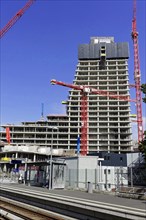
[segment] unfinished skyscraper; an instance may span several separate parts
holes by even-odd
[[[96,89],[97,90],[103,90],[118,96],[129,96],[129,83],[128,64],[129,52],[128,43],[115,43],[113,37],[92,37],[89,44],[84,44],[79,46],[78,55],[78,62],[73,85],[81,85]],[[131,151],[132,145],[132,137],[130,115],[130,102],[124,100],[96,94],[87,93],[87,111],[85,116],[87,119],[87,134],[85,134],[87,143],[87,152],[89,153],[102,151],[115,152],[119,153],[122,152],[127,152]],[[80,90],[70,89],[67,104],[67,115],[58,116],[60,115],[47,116],[47,121],[29,122],[23,123],[21,126],[9,125],[11,133],[11,144],[32,144],[50,147],[52,143],[53,148],[76,149],[77,147],[77,137],[82,133],[83,121],[81,118],[81,94]],[[57,126],[58,129],[53,137],[53,143],[51,142],[52,130],[49,129],[50,126]],[[5,131],[1,131],[1,141],[6,140],[5,135]],[[5,129],[7,125],[1,126]]]
[[[129,96],[128,62],[129,52],[128,43],[115,43],[113,37],[92,37],[89,44],[84,44],[79,46],[78,57],[78,63],[74,81],[74,85],[84,85],[100,90],[105,90],[122,97],[124,95]],[[130,110],[130,103],[124,100],[116,99],[106,96],[97,95],[88,93],[87,96],[88,109],[87,114],[87,152],[94,152],[105,151],[124,152],[131,151],[132,142],[131,135]],[[69,118],[69,144],[70,148],[74,148],[76,144],[77,135],[80,134],[82,123],[80,115],[81,110],[80,107],[80,101],[81,95],[79,91],[73,89],[70,90],[68,102],[67,111]]]

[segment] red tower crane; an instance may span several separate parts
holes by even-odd
[[[132,35],[134,50],[134,76],[136,92],[136,103],[137,119],[138,137],[138,142],[141,142],[143,139],[143,132],[142,115],[142,102],[141,87],[141,77],[140,68],[139,53],[138,36],[137,27],[136,22],[137,24],[136,17],[136,0],[133,0],[133,11],[132,28]]]
[[[51,79],[51,84],[55,85],[55,84],[71,88],[72,89],[78,90],[81,91],[81,120],[82,124],[81,129],[81,153],[82,155],[86,155],[87,153],[87,117],[88,119],[87,110],[87,94],[91,93],[92,94],[98,94],[103,96],[107,96],[116,99],[128,101],[134,101],[135,103],[135,100],[133,100],[129,99],[129,96],[120,96],[110,92],[101,90],[98,90],[94,88],[86,86],[79,85],[75,85],[66,83],[60,81],[56,81],[54,78],[52,81]]]
[[[10,128],[8,127],[6,127],[6,139],[8,143],[9,145],[11,140],[10,133]]]
[[[18,11],[12,19],[0,30],[0,38],[2,38],[5,33],[16,23],[29,7],[33,4],[35,0],[28,0],[28,1],[24,7]]]

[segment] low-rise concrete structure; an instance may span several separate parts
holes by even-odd
[[[102,153],[92,156],[91,155],[85,156],[79,156],[67,158],[65,158],[66,164],[66,173],[67,171],[66,180],[66,187],[77,188],[88,188],[88,184],[92,182],[93,188],[93,189],[100,190],[107,190],[109,191],[114,190],[121,186],[128,186],[130,175],[128,168],[128,166],[138,158],[139,154],[138,153],[124,154],[120,154],[112,153],[100,152]]]

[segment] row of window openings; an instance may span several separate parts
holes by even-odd
[[[98,127],[96,122],[96,124],[92,123],[90,126],[90,122],[88,126],[87,126],[89,129],[89,133],[95,132],[98,136],[98,134],[109,133],[109,134],[111,133],[118,134],[118,133],[122,135],[130,133],[130,130],[128,129],[120,129],[119,127],[115,129],[112,128],[112,130],[110,127],[106,128],[98,128],[99,126]],[[70,131],[73,132],[77,132],[77,128],[75,128],[69,127]],[[81,128],[81,124],[79,121],[78,126],[78,128]],[[93,128],[94,127],[96,128]]]
[[[114,66],[116,65],[110,66],[107,65],[107,67],[105,64],[104,68],[105,66],[104,71],[105,69],[108,70],[116,70],[123,69],[121,70],[125,69],[123,70],[128,69],[128,67],[124,65],[118,65]],[[100,70],[100,65],[95,67],[89,67],[91,66],[85,67],[79,66],[78,65],[77,70],[82,71],[83,70],[84,71],[88,70],[86,71],[95,71]]]
[[[124,80],[128,80],[128,78],[126,75],[125,77],[111,76],[111,77],[107,75],[108,76],[103,77],[105,76],[95,76],[97,77],[93,76],[78,76],[76,79],[76,81],[84,80],[93,81],[93,80],[96,81],[100,81],[104,80],[105,81],[110,81],[108,82],[113,81],[114,83],[115,80],[120,82]]]
[[[122,136],[122,132],[124,136],[126,132],[127,133],[130,133],[130,130],[129,129],[125,130],[119,129],[120,130],[116,129],[112,129],[108,128],[110,129],[103,129],[101,130],[100,128],[97,134],[102,134],[107,133],[111,134],[109,133],[119,134],[117,133],[121,134],[121,138]],[[97,133],[97,128],[96,131]],[[90,131],[92,132],[91,129]]]
[[[99,123],[99,127],[127,127],[125,126],[130,127],[131,127],[129,121],[128,123],[122,122],[118,123],[112,122],[108,123],[102,122],[103,123]],[[77,123],[73,122],[70,122],[70,126],[73,127],[81,126],[76,122]]]
[[[101,86],[100,88],[96,87],[92,87],[98,90],[100,89],[101,90],[108,90],[109,92],[115,90],[117,90],[117,87],[115,86],[111,86],[105,87],[107,86]],[[128,86],[123,85],[121,88],[120,86],[118,90],[127,90],[125,91],[115,91],[120,93],[118,94],[122,94],[121,95],[128,92],[129,90]],[[81,97],[80,92],[72,91],[70,92],[70,96],[79,96],[80,98],[80,95]],[[97,97],[97,94],[91,94],[96,97]],[[89,86],[87,84],[84,86]],[[76,97],[75,97],[76,99],[78,98]]]
[[[30,132],[37,132],[35,133],[40,132],[44,132],[51,133],[53,132],[49,130],[44,128],[45,129],[41,128],[43,129],[35,129],[31,128],[26,130],[27,129],[22,128],[18,128],[20,129],[13,127],[15,128],[10,129],[10,131],[15,132],[25,132],[23,133],[27,132],[25,133]],[[58,132],[64,133],[68,131],[66,130],[62,130]],[[60,127],[67,126],[68,126],[68,124],[64,125],[65,124],[61,124]]]
[[[95,121],[129,121],[130,120],[129,117],[124,116],[124,117],[121,118],[120,115],[110,115],[112,117],[109,117],[109,115],[106,115],[103,114],[99,116],[98,114],[89,114],[88,120],[90,121],[88,122]],[[70,114],[71,117],[78,117],[80,115],[74,114]],[[71,121],[75,120],[72,118]],[[89,117],[92,116],[94,117]],[[116,116],[118,117],[113,117]],[[76,118],[75,121],[77,120]],[[107,117],[104,117],[105,116]]]
[[[44,136],[41,135],[39,136],[39,134],[36,134],[36,137],[46,137],[50,137],[51,139],[52,135],[51,133],[51,135],[49,134],[51,136],[48,136],[48,132],[47,132],[43,130],[39,132],[41,132],[41,133],[45,132]],[[102,129],[103,130],[99,130],[99,132],[118,132],[118,130],[114,130]],[[94,127],[92,126],[97,127],[97,124],[98,123],[89,123],[89,127]],[[60,134],[60,139],[61,137],[65,137],[65,134]],[[53,137],[55,137],[59,135],[59,134],[53,134]],[[102,123],[102,125],[108,125],[108,123]],[[96,131],[97,133],[97,128],[96,129],[92,129],[92,131]],[[19,135],[13,135],[13,137],[17,137]],[[71,123],[70,121],[70,125],[73,125],[72,121]],[[21,130],[17,130],[17,132],[21,132]],[[30,130],[29,132],[33,132],[35,131]],[[68,133],[68,130],[65,132],[63,133]],[[80,121],[78,122],[79,124],[78,125],[80,126]],[[120,130],[121,134],[122,132],[122,130]],[[111,122],[110,125],[112,125]],[[114,125],[116,124],[114,123],[113,123]],[[76,130],[77,129],[73,130],[76,131]],[[124,133],[125,131],[126,130],[123,131]],[[99,124],[100,126],[100,123]],[[5,137],[5,134],[4,135]]]
[[[122,142],[124,141],[109,141],[109,144],[108,141],[99,141],[99,144],[98,141],[89,141],[89,145],[99,145],[103,146],[104,145],[109,146],[113,145],[114,148],[114,145],[121,146],[119,145],[124,145],[122,146],[127,145],[131,145],[129,142],[129,141],[124,142],[126,141]]]
[[[106,96],[102,96],[98,95],[100,96],[90,96],[88,97],[87,95],[87,100],[88,102],[91,101],[108,100],[107,99],[111,101],[117,100],[118,101],[116,102],[121,101],[121,102],[125,100],[119,100],[115,98],[115,99],[111,97]],[[78,98],[74,97],[70,97],[70,102],[72,103],[67,104],[70,106],[79,105],[79,102],[81,102],[81,98],[80,97]],[[122,96],[122,95],[126,96],[130,95],[126,92],[124,92],[120,93],[122,92],[118,92],[113,95],[118,95]]]
[[[131,117],[127,114],[117,114],[119,113],[111,114],[113,113],[107,114],[107,112],[103,112],[99,113],[100,112],[94,112],[94,114],[92,113],[88,113],[89,122],[90,120],[94,120],[96,119],[103,120],[101,119],[105,120],[104,119],[109,120],[115,119],[116,120],[129,120],[129,117]]]
[[[95,111],[98,110],[96,111],[105,110],[105,111],[112,110],[127,110],[123,107],[119,105],[126,105],[128,108],[129,104],[130,103],[123,101],[125,100],[121,101],[120,99],[120,103],[122,104],[119,104],[119,101],[116,101],[116,105],[115,102],[113,102],[117,99],[110,100],[106,99],[107,100],[103,99],[104,100],[100,99],[89,99],[91,100],[87,100],[87,106],[88,110],[94,111],[95,109]],[[80,100],[78,103],[75,103],[75,102],[69,105],[68,106],[68,111],[76,111],[80,110],[81,106]],[[118,107],[110,107],[109,105],[115,105]],[[103,105],[108,105],[108,106],[107,107],[103,107]],[[63,122],[59,124],[60,126]],[[122,103],[123,102],[125,103]]]
[[[22,139],[23,141],[23,143],[40,143],[44,144],[42,143],[55,145],[58,144],[56,145],[64,144],[68,144],[68,140],[62,140],[64,141],[58,140],[60,141],[56,140],[56,142],[54,139],[53,144],[51,140],[52,139],[45,139],[47,140],[43,139],[42,140],[38,139],[32,138],[28,140],[28,138],[26,137]],[[13,142],[11,143],[20,143],[20,139],[19,141],[17,140],[21,138],[19,137],[17,137],[15,141],[15,139],[10,140]]]
[[[107,66],[108,65],[127,65],[129,64],[125,61],[121,61],[117,60],[119,61],[107,61],[105,62]],[[99,62],[79,62],[78,65],[83,66],[95,66],[99,65]]]
[[[80,62],[76,65],[79,66],[83,66],[83,67],[87,66],[91,67],[89,66],[99,66],[100,65],[100,61],[98,62],[93,63],[91,62],[86,62],[84,63]],[[116,62],[116,61],[111,62],[105,61],[105,64],[108,65],[128,65],[128,63],[124,61],[123,62],[119,61]]]
[[[100,105],[104,106],[102,105],[109,106],[118,106],[116,105],[121,106],[127,106],[128,108],[129,104],[126,100],[126,102],[122,101],[119,102],[119,104],[116,102],[110,102],[107,100],[104,102],[99,101],[101,102],[97,104]],[[93,102],[88,104],[90,105],[88,106],[97,106],[97,105],[96,101],[95,103]]]
[[[14,135],[11,136],[14,138],[20,137],[24,137],[33,138],[31,137],[36,138],[47,138],[51,139],[52,137],[52,135],[48,134],[42,134],[41,132],[41,135],[36,134],[32,134],[26,135],[28,134],[24,134],[18,135],[20,134]],[[65,138],[68,136],[66,134],[68,133],[65,134],[56,134],[58,135],[54,134],[53,135],[53,139],[56,138],[60,138],[58,139]]]
[[[101,117],[97,118],[99,117],[95,118],[90,118],[89,116],[89,120],[88,118],[89,122],[94,121],[98,121],[96,122],[100,121],[98,122],[103,121],[119,121],[120,122],[125,121],[129,121],[130,120],[129,117],[125,118],[116,117],[112,118],[108,117]]]
[[[127,117],[125,116],[129,117],[129,114],[123,113],[123,109],[121,108],[117,110],[118,109],[110,109],[112,108],[108,109],[108,108],[106,109],[102,108],[104,109],[99,108],[101,109],[94,107],[96,108],[91,108],[87,106],[87,112],[89,116],[97,117],[98,116],[122,116]],[[79,116],[81,112],[81,108],[79,107],[76,108],[68,109],[68,113],[69,117],[76,116],[74,117],[78,117]],[[119,113],[118,115],[118,111],[121,111],[120,115]],[[111,114],[108,114],[108,110],[109,112]],[[101,112],[102,111],[104,112]]]
[[[84,84],[89,86],[94,85],[96,85],[100,87],[101,86],[105,85],[110,87],[111,88],[115,86],[117,86],[118,89],[118,86],[124,85],[123,86],[129,85],[128,81],[110,81],[112,82],[108,81],[102,81],[98,82],[93,80],[92,82],[91,80],[89,81],[88,79],[84,79],[84,81],[82,78],[80,81],[79,79],[76,83],[76,85],[83,85]],[[87,80],[88,82],[89,83],[86,82]]]
[[[114,92],[119,90],[120,91],[124,92],[122,91],[124,90],[129,91],[129,86],[128,82],[127,85],[123,84],[122,86],[120,85],[121,86],[117,85],[116,86],[114,85],[111,86],[107,85],[108,86],[104,85],[106,84],[98,85],[95,83],[90,83],[90,85],[89,85],[86,83],[82,83],[84,82],[77,84],[76,85],[84,86],[88,86],[97,90],[108,90],[108,92],[110,92],[114,91]],[[81,93],[76,93],[76,95],[78,95]]]
[[[75,77],[79,77],[84,79],[84,77],[89,77],[89,80],[93,78],[97,78],[96,81],[97,79],[102,80],[102,78],[106,79],[106,81],[108,77],[108,80],[121,80],[128,79],[128,75],[129,75],[127,70],[123,72],[119,70],[120,71],[114,72],[115,71],[109,72],[110,71],[102,72],[79,72],[77,71],[75,75]]]
[[[103,101],[101,100],[105,101],[104,100],[108,101],[107,100],[112,102],[113,101],[122,102],[127,100],[122,99],[124,100],[121,99],[121,100],[117,98],[105,96],[99,96],[101,95],[97,96],[97,95],[95,96],[87,96],[87,102],[90,102],[91,100],[91,103],[95,102],[99,102],[100,100]],[[70,96],[70,100],[69,101],[68,106],[79,105],[79,102],[81,102],[81,99],[79,95],[78,100],[71,99],[74,97]],[[120,92],[118,93],[114,93],[115,96],[124,96],[124,98],[128,98],[126,97],[129,96],[129,93],[125,92],[121,93]]]
[[[21,142],[27,144],[25,143],[29,143],[30,145],[30,143],[37,144],[46,144],[51,145],[51,142],[49,141],[40,140],[34,139],[35,140],[29,139],[31,140],[23,140],[25,139],[21,140]],[[54,140],[52,144],[54,145],[57,144],[56,148],[59,148],[57,147],[61,144],[68,145],[68,141],[63,141],[61,142],[60,140],[58,144],[56,141],[56,144]],[[16,140],[12,139],[11,142],[11,143],[20,144],[20,140]],[[55,148],[55,146],[52,147]],[[61,147],[60,147],[61,149],[63,148]]]
[[[107,109],[103,108],[103,109],[100,107],[96,107],[97,105],[97,103],[95,103],[87,105],[88,110],[89,112],[92,111],[101,111],[99,110],[103,111],[102,110],[107,112],[108,111],[118,110],[116,111],[120,110],[124,110],[126,109],[121,108],[126,105],[127,107],[130,105],[125,103],[121,104],[113,104],[115,103],[111,104],[111,103],[109,104],[107,100],[107,103],[102,103],[98,104],[103,106],[104,105],[110,106],[105,108]],[[67,110],[70,112],[75,111],[81,111],[80,105],[79,105],[75,107],[71,107]],[[118,106],[117,108],[114,108],[116,109],[109,107],[111,106]],[[96,113],[91,113],[91,115],[96,115]],[[115,115],[115,113],[111,113],[111,115]],[[122,105],[122,107],[120,107],[120,105]],[[74,113],[75,112],[71,113],[74,114]],[[61,122],[60,125],[62,125]],[[121,115],[123,115],[122,113]]]
[[[105,133],[109,133],[110,136],[110,133],[118,133],[116,134],[120,133],[119,134],[121,133],[121,136],[119,137],[124,138],[127,136],[124,136],[126,132],[126,134],[130,133],[130,131],[128,130],[124,131],[126,130],[123,131],[119,130],[120,131],[116,130],[117,131],[113,130],[113,131],[110,129],[98,131],[98,129],[96,128],[90,128],[89,133],[91,133],[96,132],[98,136],[101,132],[102,134]],[[20,138],[26,137],[29,138],[50,138],[51,140],[52,136],[44,135],[40,135],[38,136],[34,134],[35,135],[25,135],[21,134],[23,135],[16,134],[18,135],[13,135],[10,137],[15,138],[21,137]],[[56,138],[62,139],[67,137],[66,136],[69,134],[67,132],[66,135],[60,135],[60,136],[58,135],[54,137],[53,135],[54,140]],[[75,133],[77,132],[77,128],[75,129],[70,129],[70,132],[75,132]],[[96,136],[94,135],[89,135],[94,137]],[[100,138],[104,137],[100,135]],[[123,136],[122,134],[123,132]],[[113,137],[112,135],[111,137]],[[79,127],[80,129],[80,126]]]
[[[112,118],[100,118],[98,119],[100,120],[96,120],[99,118],[89,118],[88,121],[89,119],[89,125],[90,127],[94,126],[98,126],[97,125],[98,122],[102,121],[102,122],[104,121],[108,123],[103,123],[101,124],[99,123],[99,126],[123,126],[130,125],[124,122],[126,121],[127,123],[127,120],[130,124],[129,118],[116,118],[118,119]],[[10,131],[13,132],[21,132],[23,133],[32,132],[30,133],[35,132],[41,132],[48,133],[48,131],[44,130],[43,129],[39,131],[34,131],[36,130],[31,129],[26,132],[22,129],[14,129]],[[71,126],[79,125],[77,124],[81,122],[79,120],[75,119],[74,121],[73,118],[70,122],[70,126]],[[61,132],[62,136],[64,132],[65,133],[68,131],[66,130],[65,132],[59,131],[60,134]],[[120,123],[115,123],[115,121],[119,122]],[[91,124],[90,122],[92,121],[93,121]],[[95,123],[93,123],[95,121],[97,122]],[[112,122],[110,123],[107,122]],[[78,123],[76,122],[78,121]]]
[[[129,136],[125,135],[126,134],[122,135],[119,134],[119,136],[117,135],[112,135],[108,134],[110,135],[99,135],[99,137],[96,135],[89,135],[89,139],[129,139]]]
[[[114,127],[112,126],[121,127],[130,126],[130,124],[131,126],[130,121],[126,120],[120,121],[116,120],[118,121],[112,120],[108,121],[107,119],[107,121],[103,120],[98,121],[94,120],[93,122],[89,121],[87,125],[87,127],[92,127],[90,128],[94,127],[96,128],[97,126],[102,127],[107,127],[105,126],[111,127],[109,126]],[[69,127],[80,126],[78,127],[82,126],[80,124],[80,120],[78,123],[77,120],[73,120],[71,121],[70,122],[70,123]]]
[[[125,110],[128,108],[120,107],[115,108],[113,107],[99,107],[99,105],[106,104],[105,102],[101,102],[105,100],[100,100],[96,98],[97,99],[93,98],[94,99],[90,98],[89,99],[88,101],[87,99],[87,107],[89,107],[89,110],[103,110],[107,111],[109,110],[113,111],[111,110],[117,110],[118,112],[119,108],[121,110]],[[80,99],[79,102],[74,103],[76,102],[74,102],[69,105],[69,110],[78,110],[80,106]],[[108,102],[106,101],[110,102],[111,106],[112,104],[113,103],[117,103],[113,105],[118,105],[118,102],[120,101],[120,103],[123,103],[123,101],[125,105],[125,101],[124,100],[118,100],[119,101],[114,102],[114,101],[118,99],[107,100],[107,99],[104,101]],[[96,105],[96,107],[91,107],[91,105]],[[74,106],[76,107],[71,107]],[[91,104],[90,102],[91,100]],[[98,101],[98,105],[97,103]]]
[[[127,83],[125,84],[111,85],[103,83],[99,85],[96,83],[92,83],[88,84],[83,82],[81,83],[75,85],[77,85],[90,86],[88,87],[92,86],[91,87],[96,89],[99,90],[107,90],[109,91],[118,90],[116,91],[121,90],[125,90],[129,91],[129,84]]]
[[[95,74],[97,75],[93,74],[95,75],[81,74],[83,73],[76,75],[76,77],[73,82],[87,80],[85,81],[89,80],[87,81],[94,81],[92,80],[96,81],[100,81],[98,82],[105,81],[110,81],[108,82],[112,81],[114,82],[115,80],[121,82],[119,81],[128,80],[128,74],[124,76],[119,75],[121,76],[118,75],[118,74],[115,76],[111,76],[107,73],[106,75],[100,75],[102,76]]]
[[[27,131],[22,128],[16,129],[18,128],[15,128],[11,129],[11,132],[49,132],[51,131],[47,131],[46,129],[31,129],[31,128],[27,130]],[[122,121],[129,120],[129,118],[124,119],[126,118],[118,118],[120,119],[115,119],[115,121],[118,120]],[[99,118],[99,122],[101,119],[102,121],[107,120],[108,120],[108,118],[104,119],[106,118]],[[101,125],[107,126],[109,124],[107,123],[102,123]],[[95,119],[90,118],[89,121],[93,120],[94,122]],[[67,130],[66,130],[65,132],[59,131],[63,133],[67,132]],[[114,120],[109,118],[109,122],[111,119],[112,121]],[[120,125],[119,126],[125,124],[120,123]],[[92,116],[96,116],[98,115],[94,115],[92,114]],[[118,126],[119,125],[117,124],[113,124],[116,125]],[[91,115],[91,114],[89,115],[90,117]],[[74,125],[74,123],[71,124]],[[64,125],[65,124],[61,125],[64,126]],[[69,124],[65,125],[68,126],[68,125]],[[73,115],[76,116],[78,115]]]
[[[53,149],[55,145],[56,147],[62,145],[60,144],[67,145],[68,143],[68,141],[62,140],[64,141],[59,141],[59,142],[54,140],[52,144],[51,141],[37,140],[29,139],[31,140],[24,140],[23,138],[23,143],[33,143],[42,144],[46,143],[44,144],[50,144],[48,145],[53,144],[53,146],[54,144]],[[123,142],[121,141],[117,142],[111,141],[109,144],[108,141],[99,141],[99,143],[96,142],[98,141],[89,141],[89,145],[97,145],[95,146],[99,145],[103,146],[104,145],[109,146],[113,145],[113,148],[117,148],[114,145],[120,146],[118,145],[123,145],[122,148],[123,148],[124,144],[126,149],[127,143],[129,143],[130,146],[130,143],[128,142]],[[19,143],[20,145],[20,142],[17,138],[17,140],[12,139],[12,143]],[[74,147],[76,143],[76,138],[72,138],[72,143],[71,141],[72,145],[74,142]]]
[[[122,82],[128,80],[128,77],[127,76],[123,77],[122,78],[117,76],[118,77],[112,77],[111,75],[111,77],[107,75],[108,76],[100,76],[102,77],[98,76],[91,76],[85,75],[87,76],[77,76],[75,80],[74,81],[74,82],[81,81],[85,81],[83,80],[88,81],[92,81],[90,82],[95,81],[99,81],[100,84],[102,81],[113,82],[114,84],[115,80],[117,82]]]
[[[115,67],[109,68],[105,66],[104,67],[102,70],[101,67],[97,68],[91,68],[93,69],[89,68],[91,69],[87,68],[78,68],[76,69],[76,73],[80,73],[80,75],[85,75],[83,74],[89,75],[87,74],[92,75],[100,75],[98,76],[105,75],[122,75],[128,73],[128,67],[124,66],[126,67]]]
[[[53,143],[52,143],[51,139],[48,139],[44,140],[46,139],[39,140],[41,139],[36,139],[32,138],[28,140],[28,139],[26,136],[24,139],[23,137],[23,142],[26,143],[40,143],[53,144],[53,145],[58,144],[58,145],[63,144],[67,144],[68,142],[68,140],[53,140]],[[111,141],[113,140],[109,141],[101,140],[99,142],[96,138],[96,141],[90,141],[92,140],[87,141],[89,142],[89,145],[99,145],[97,144],[102,145],[117,145],[122,144],[124,145],[128,143],[124,141],[124,142],[120,140],[121,141]],[[77,136],[72,136],[71,135],[70,140],[74,141],[75,145],[76,143]],[[20,137],[17,137],[15,141],[15,139],[10,140],[13,142],[11,143],[16,143]],[[129,139],[126,140],[129,142]]]

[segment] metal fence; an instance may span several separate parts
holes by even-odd
[[[52,179],[52,188],[70,188],[74,189],[78,188],[83,189],[87,189],[90,183],[92,184],[92,188],[99,191],[103,190],[107,190],[109,191],[117,189],[122,186],[127,186],[128,184],[128,174],[127,169],[121,168],[115,168],[109,169],[111,168],[95,169],[69,169],[63,165],[55,165],[53,166]],[[32,170],[30,173],[28,169],[26,180],[25,183],[27,184],[41,186],[45,186],[45,182],[49,181],[49,173],[46,173],[46,171],[42,171]],[[18,182],[19,177],[20,173],[14,172],[10,172],[12,173],[1,173],[0,176],[0,182]]]
[[[105,169],[102,170],[98,169],[82,169],[77,171],[77,169],[67,169],[66,172],[66,176],[65,187],[70,188],[76,188],[87,189],[90,182],[91,184],[92,182],[93,189],[98,190],[108,190],[108,191],[116,189],[121,186],[127,186],[128,184],[128,174],[126,169],[122,169],[122,171],[118,168],[114,168],[113,170]]]
[[[0,182],[3,183],[10,183],[8,182],[13,183],[17,183],[18,181],[19,176],[18,173],[10,172],[12,173],[6,172],[1,172],[0,175]]]

